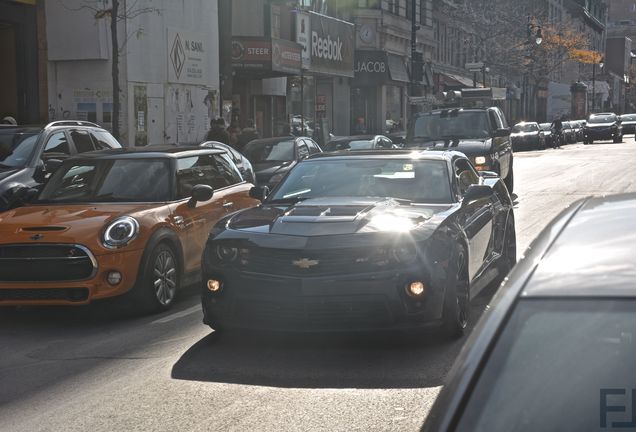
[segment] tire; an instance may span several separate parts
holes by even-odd
[[[512,168],[510,168],[508,175],[504,180],[504,183],[506,186],[510,195],[514,194],[513,193],[514,185],[514,172]]]
[[[622,137],[617,137],[613,139],[613,143],[621,143],[622,141]]]
[[[133,297],[133,301],[137,309],[146,312],[158,312],[168,310],[173,304],[180,287],[181,275],[180,266],[177,255],[171,246],[164,242],[157,244],[147,256],[141,267],[137,284],[132,291]]]
[[[457,260],[457,272],[451,285],[447,288],[444,300],[441,331],[444,336],[450,339],[455,339],[461,337],[464,333],[468,324],[468,319],[470,308],[470,284],[468,278],[468,260],[466,252],[462,249],[458,255]]]

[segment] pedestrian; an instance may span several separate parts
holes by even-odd
[[[227,128],[227,132],[229,136],[229,145],[236,149],[238,145],[238,137],[240,133],[240,128],[237,123],[233,123]]]
[[[210,129],[206,136],[206,141],[215,141],[220,142],[224,144],[230,144],[230,137],[228,133],[225,129],[225,121],[219,117],[219,118],[210,120]]]
[[[5,116],[0,123],[0,124],[11,125],[17,126],[17,122],[14,117],[10,116]]]
[[[241,151],[250,141],[261,138],[255,126],[255,122],[250,118],[247,122],[247,127],[242,129],[238,137],[237,146],[238,150]]]

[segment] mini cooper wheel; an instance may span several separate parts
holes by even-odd
[[[136,287],[138,304],[143,310],[150,311],[161,311],[168,310],[173,304],[180,286],[180,271],[178,259],[172,247],[164,243],[160,243],[151,252],[144,263],[142,276],[138,287]]]
[[[468,277],[468,273],[466,253],[462,250],[457,257],[457,273],[454,284],[448,287],[444,300],[442,324],[442,332],[449,338],[458,338],[463,335],[468,323],[468,319],[470,308],[470,285]]]

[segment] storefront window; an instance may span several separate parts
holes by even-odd
[[[304,134],[308,136],[312,136],[314,121],[315,123],[316,87],[314,77],[308,76],[304,76],[302,80],[300,76],[288,77],[287,100],[287,111],[289,116],[289,120],[286,124],[290,132],[299,135],[303,135],[303,124],[300,118],[304,118]],[[285,123],[280,126],[281,134],[285,128]],[[305,83],[301,93],[301,82]]]
[[[402,87],[385,85],[386,97],[386,109],[384,130],[386,133],[399,131],[403,130],[404,120],[404,101]]]

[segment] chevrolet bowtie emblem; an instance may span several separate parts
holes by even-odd
[[[30,239],[36,241],[42,239],[44,236],[41,234],[35,234],[30,237]]]
[[[308,269],[319,264],[319,260],[312,260],[305,258],[301,258],[303,259],[296,260],[292,262],[293,265],[303,269]]]

